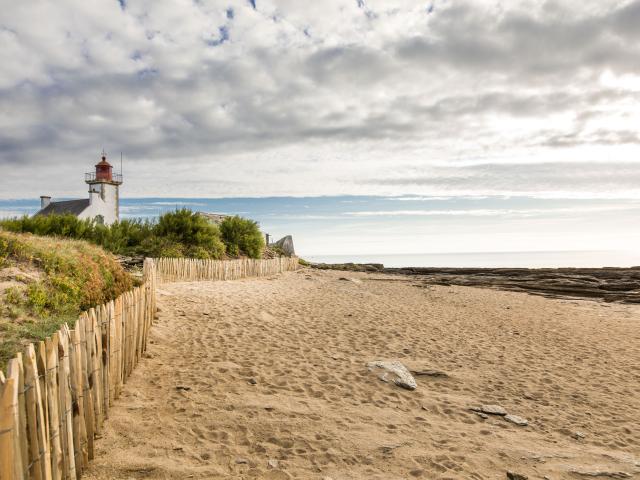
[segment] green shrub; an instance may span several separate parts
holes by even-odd
[[[224,255],[225,249],[220,237],[220,232],[218,228],[202,216],[195,213],[188,209],[179,209],[175,211],[163,214],[159,219],[154,229],[154,233],[156,237],[168,240],[176,244],[182,245],[184,248],[183,254],[191,251],[195,251],[202,255],[207,255],[199,258],[220,258]]]
[[[58,215],[25,217],[0,221],[0,227],[8,231],[19,233],[30,233],[43,236],[55,236],[86,240],[101,246],[112,253],[123,255],[141,255],[151,257],[185,257],[216,259],[224,258],[226,252],[230,256],[248,255],[253,258],[260,258],[264,250],[264,240],[256,222],[236,216],[225,219],[219,228],[204,217],[188,209],[179,209],[161,215],[157,221],[136,219],[120,221],[108,226],[97,224],[89,220],[80,220],[72,215]],[[0,266],[5,256],[2,251],[7,248],[0,243]]]
[[[224,242],[230,255],[237,255],[241,252],[243,252],[252,258],[261,258],[265,247],[265,241],[263,236],[259,229],[257,222],[236,216],[225,218],[220,225],[220,231]]]
[[[214,258],[216,257],[212,257],[211,252],[200,246],[193,246],[188,248],[186,252],[186,256],[190,258],[203,259],[207,259]]]
[[[31,217],[25,215],[21,218],[2,221],[2,227],[7,230],[15,232],[26,233],[31,233],[42,236],[60,236],[78,239],[90,239],[93,229],[91,220],[80,220],[76,216],[69,214],[64,215],[38,216]]]
[[[33,309],[38,315],[42,315],[47,311],[47,307],[53,306],[51,300],[54,298],[49,296],[46,287],[40,283],[30,284],[27,290],[26,301],[27,299],[27,305]]]
[[[5,290],[5,302],[16,305],[22,302],[23,296],[20,290],[16,287],[10,287]]]
[[[112,253],[121,254],[134,254],[139,253],[141,241],[153,235],[154,223],[147,220],[123,220],[108,226],[97,224],[89,220],[81,220],[74,216],[66,215],[37,216],[31,217],[25,216],[21,218],[0,221],[0,225],[4,230],[20,233],[30,233],[42,236],[57,236],[90,241],[101,246]]]

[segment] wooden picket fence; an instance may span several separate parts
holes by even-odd
[[[298,270],[300,260],[296,257],[281,257],[272,259],[255,259],[221,260],[209,260],[182,258],[163,258],[155,259],[157,278],[159,283],[186,281],[225,280],[233,280],[245,278],[267,276],[287,271]]]
[[[155,301],[156,281],[155,262],[148,258],[144,264],[144,284],[110,302],[82,313],[72,330],[66,325],[44,341],[28,345],[25,351],[9,361],[6,376],[0,371],[0,480],[76,480],[94,456],[94,440],[100,433],[113,401],[118,398],[128,377],[146,349],[149,330],[156,311]]]
[[[94,440],[101,432],[110,407],[120,395],[124,384],[146,349],[149,331],[156,311],[156,283],[161,282],[236,279],[265,276],[298,269],[298,257],[261,260],[246,259],[225,261],[162,258],[144,260],[144,284],[108,303],[82,313],[72,329],[66,324],[46,340],[31,344],[8,363],[6,377],[0,370],[0,480],[76,480],[94,457]]]

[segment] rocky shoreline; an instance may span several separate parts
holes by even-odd
[[[640,267],[620,268],[611,267],[599,268],[542,268],[538,269],[518,268],[425,268],[421,267],[387,268],[380,264],[312,264],[312,268],[403,275],[408,275],[425,284],[471,286],[525,292],[553,298],[586,298],[602,301],[640,304]]]

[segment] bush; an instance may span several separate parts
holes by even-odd
[[[24,233],[31,233],[42,236],[59,236],[68,237],[76,239],[90,239],[92,232],[92,222],[89,220],[81,220],[70,214],[65,215],[43,216],[30,217],[26,216],[19,219],[15,219],[3,221],[2,225],[6,230]]]
[[[153,236],[154,224],[147,220],[136,219],[132,220],[124,220],[115,223],[109,226],[95,224],[91,241],[114,253],[124,255],[131,255],[145,253],[140,249],[141,245],[144,240]]]
[[[226,218],[219,228],[204,217],[187,209],[179,209],[161,215],[157,221],[136,219],[117,222],[109,226],[97,224],[89,220],[80,220],[72,215],[59,215],[28,217],[0,221],[0,227],[8,231],[20,233],[30,233],[43,236],[55,236],[86,240],[101,246],[110,252],[121,255],[141,255],[149,257],[189,257],[207,259],[219,259],[224,257],[226,253],[231,256],[247,255],[253,258],[261,258],[265,246],[263,237],[256,222],[236,216]],[[0,244],[0,266],[3,260],[2,248]]]
[[[220,231],[228,253],[231,255],[237,255],[241,252],[243,252],[252,258],[261,258],[265,247],[265,241],[263,236],[259,229],[257,222],[237,216],[225,218],[220,225]]]
[[[220,232],[218,228],[202,216],[187,209],[180,209],[173,212],[166,213],[160,217],[157,224],[154,229],[155,236],[171,242],[178,245],[182,245],[184,249],[183,254],[190,251],[197,252],[200,258],[220,258],[224,255],[225,249],[220,237]]]

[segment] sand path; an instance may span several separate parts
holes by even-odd
[[[338,279],[346,274],[328,271],[298,271],[272,278],[210,283],[179,283],[159,287],[160,313],[152,332],[148,353],[125,386],[125,392],[113,409],[86,479],[242,478],[379,479],[419,478],[438,479],[499,479],[511,470],[539,479],[584,478],[570,470],[622,472],[640,479],[640,308],[636,306],[547,299],[524,294],[462,287],[416,288],[409,279],[348,273],[353,282]],[[412,392],[382,382],[364,366],[374,359],[399,359],[409,366],[445,370],[450,378],[417,377],[418,389]],[[497,417],[483,419],[466,408],[481,403],[498,404],[531,422],[526,428],[517,426]]]

